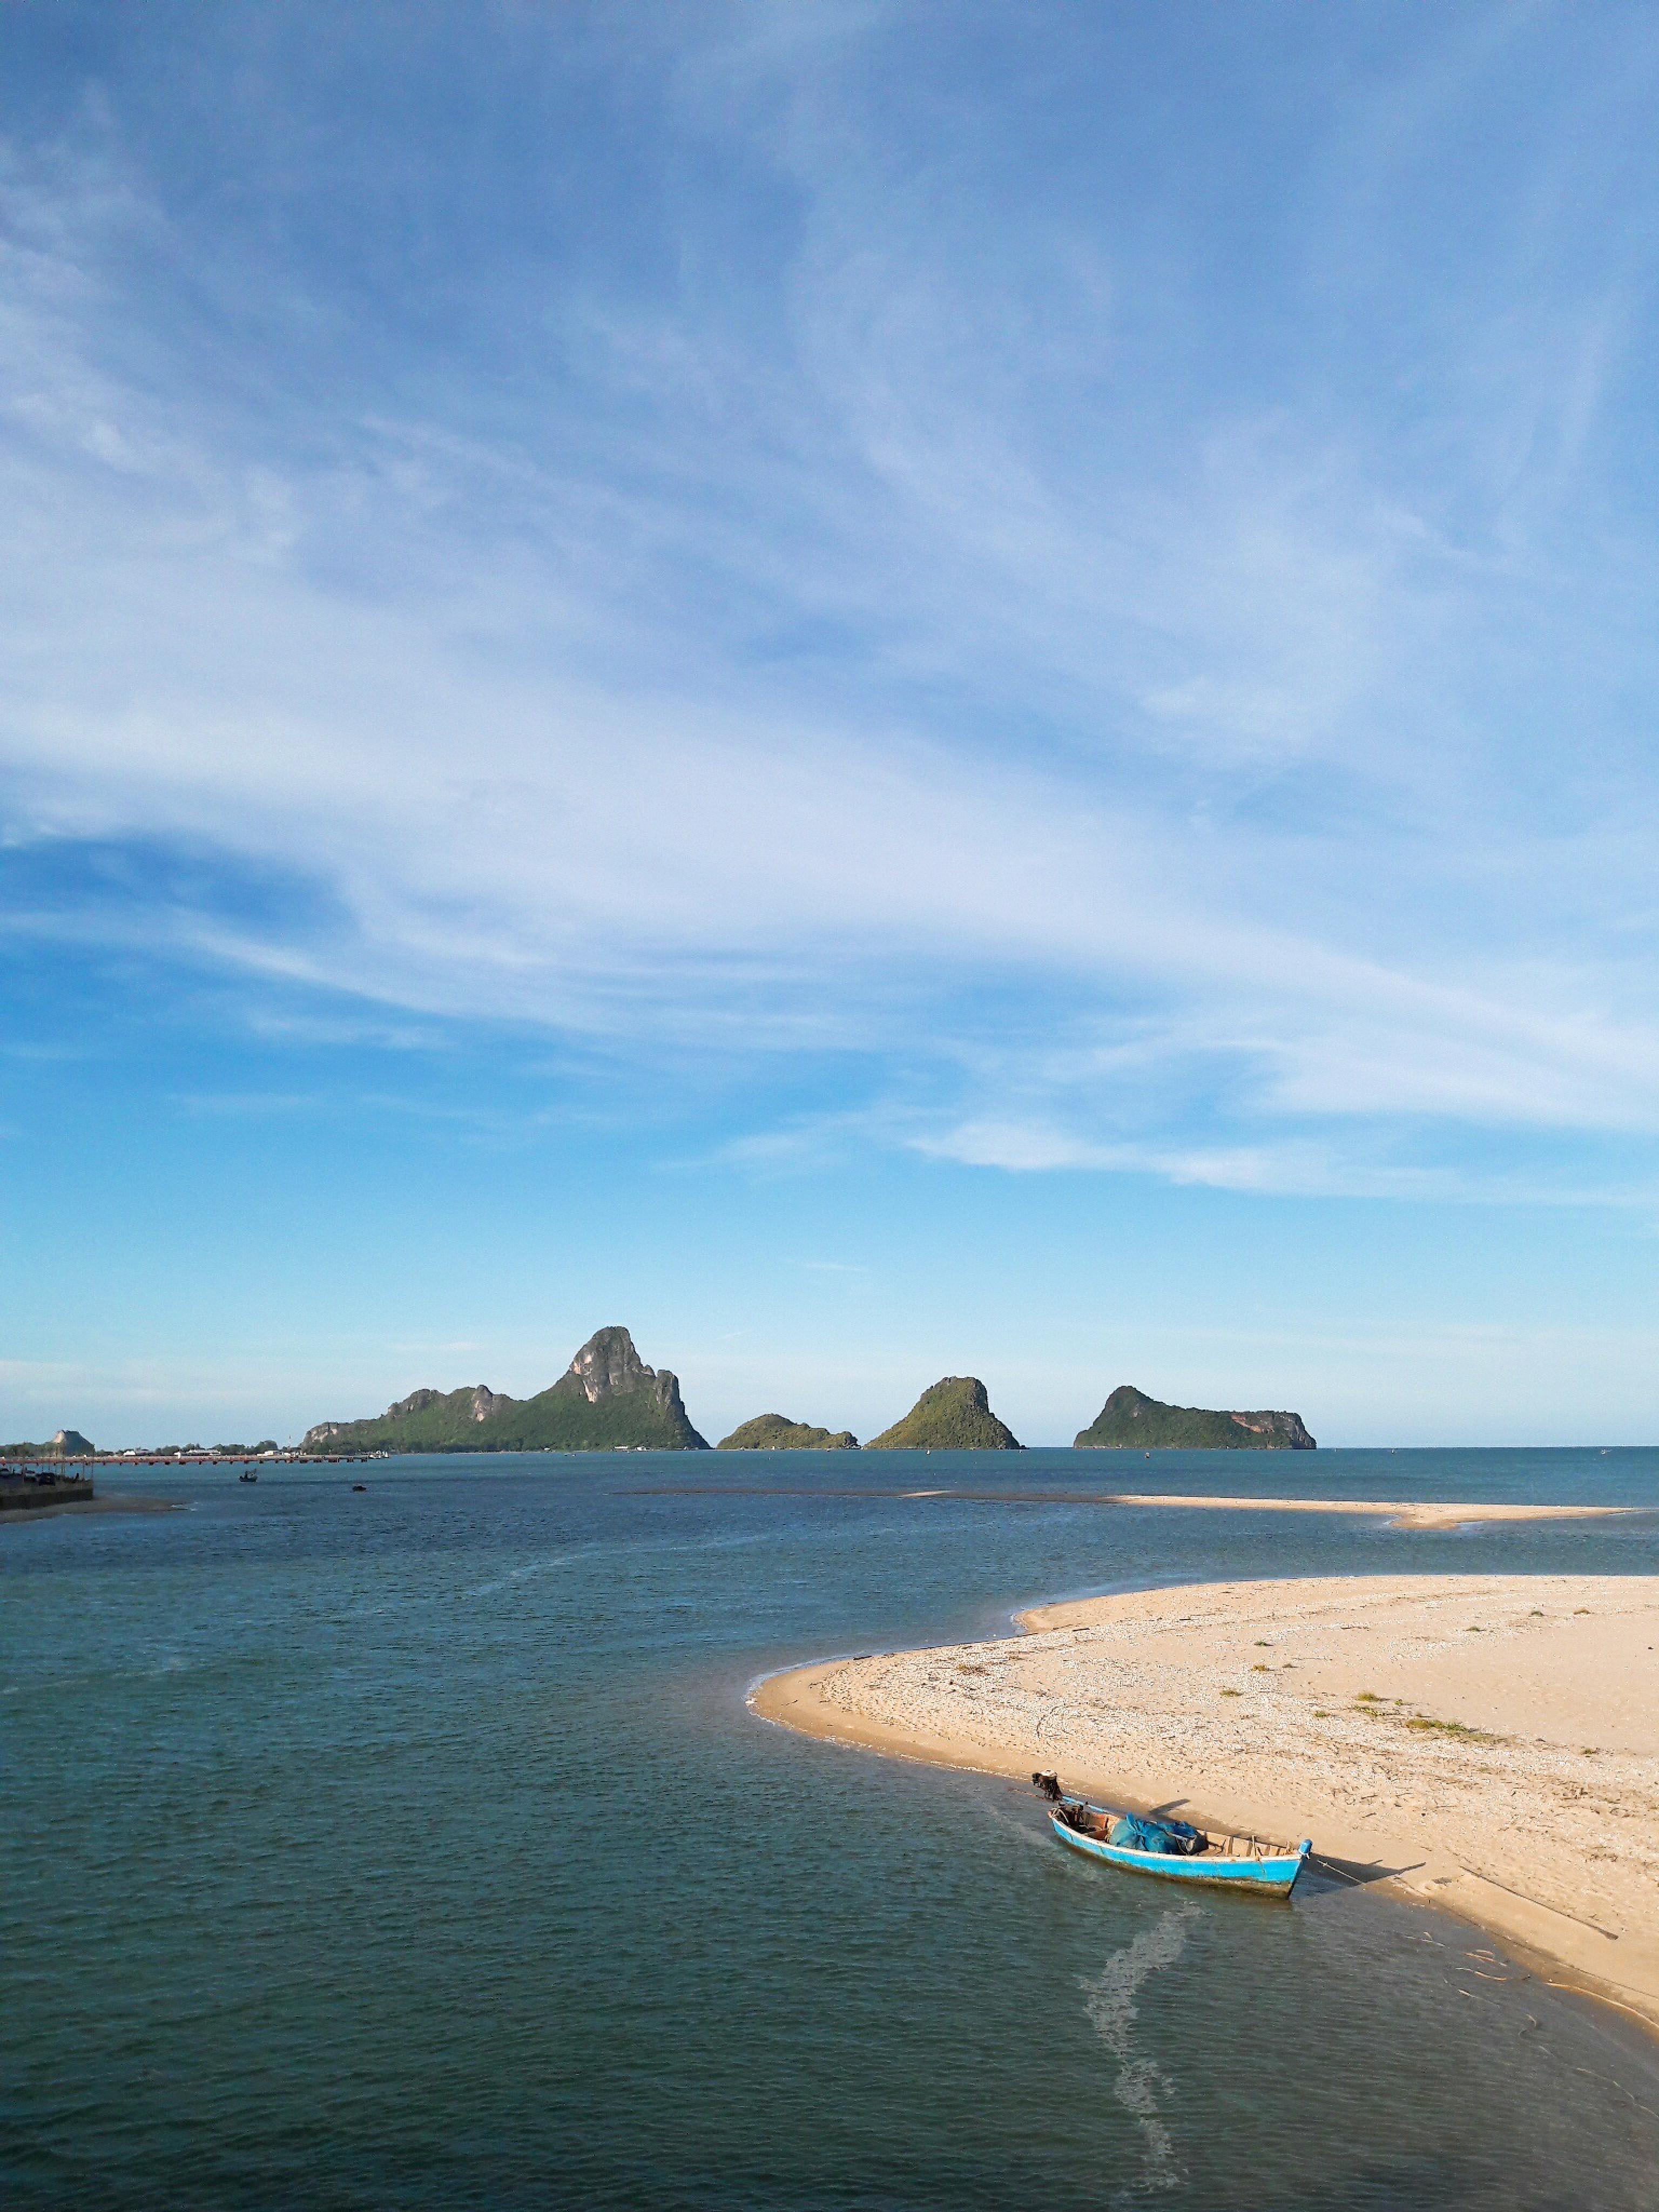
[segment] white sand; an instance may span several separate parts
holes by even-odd
[[[1647,1510],[1631,1506],[1315,1498],[1277,1496],[1213,1496],[1047,1489],[1036,1490],[934,1487],[837,1491],[803,1490],[799,1485],[723,1486],[674,1486],[671,1491],[653,1488],[640,1494],[848,1497],[944,1501],[951,1504],[999,1505],[1011,1503],[1280,1513],[1330,1514],[1376,1519],[1405,1529],[1441,1530],[1486,1523],[1613,1517]]]
[[[1402,1502],[1119,1493],[1102,1501],[1122,1505],[1190,1509],[1335,1514],[1385,1519],[1395,1527],[1425,1530],[1443,1529],[1487,1523],[1618,1516],[1640,1509],[1615,1506]]]
[[[1317,1853],[1391,1881],[1528,1948],[1659,2027],[1659,1578],[1434,1575],[1214,1584],[1048,1606],[1024,1617],[1019,1638],[806,1667],[759,1685],[750,1702],[762,1717],[867,1748],[1003,1773],[1056,1769],[1067,1786],[1141,1809],[1164,1805],[1209,1826],[1290,1841],[1310,1834]]]

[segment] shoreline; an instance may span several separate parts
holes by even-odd
[[[1140,1812],[1166,1809],[1209,1828],[1289,1841],[1310,1833],[1317,1857],[1339,1875],[1453,1913],[1553,1968],[1540,1977],[1612,2003],[1659,2037],[1659,1580],[1650,1577],[1442,1575],[1191,1583],[1034,1607],[1016,1616],[1016,1634],[991,1641],[817,1662],[774,1673],[751,1686],[745,1702],[757,1717],[855,1749],[1025,1781],[1034,1769],[1058,1770],[1067,1786]]]

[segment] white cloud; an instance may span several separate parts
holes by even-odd
[[[750,155],[796,195],[799,231],[751,324],[711,283],[667,309],[573,286],[546,310],[571,380],[493,426],[436,362],[424,411],[404,392],[375,410],[292,390],[267,422],[155,331],[142,375],[106,340],[135,311],[125,270],[136,243],[164,268],[190,251],[110,130],[93,161],[14,153],[3,174],[18,249],[0,276],[0,343],[12,398],[0,486],[10,520],[3,750],[15,836],[161,841],[278,870],[295,889],[288,913],[167,903],[33,926],[125,930],[201,960],[426,1014],[504,1019],[727,1054],[811,1047],[876,1056],[900,1100],[920,1068],[933,1103],[865,1114],[866,1133],[1008,1169],[1130,1167],[1234,1188],[1429,1188],[1448,1170],[1342,1133],[1362,1122],[1653,1134],[1659,1123],[1659,1012],[1651,976],[1653,770],[1620,744],[1601,670],[1651,687],[1640,609],[1589,592],[1606,532],[1562,525],[1592,468],[1634,312],[1617,275],[1570,311],[1499,434],[1482,430],[1485,397],[1527,349],[1498,301],[1458,340],[1480,374],[1424,400],[1412,438],[1331,404],[1245,404],[1193,382],[1168,402],[1126,363],[1142,304],[1111,232],[1031,209],[983,237],[924,157],[906,162],[836,85],[834,57],[868,32],[859,10],[840,15],[810,85],[769,40],[699,46],[680,88],[690,113],[738,72]],[[1564,666],[1534,687],[1530,593],[1560,586]],[[1400,140],[1378,128],[1366,190],[1387,193]],[[1022,1006],[994,1052],[975,997]],[[1449,488],[1444,457],[1475,440]],[[1595,734],[1560,719],[1577,697]]]

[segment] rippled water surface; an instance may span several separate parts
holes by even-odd
[[[1659,1518],[1409,1535],[1362,1521],[1041,1503],[1045,1490],[1302,1490],[1327,1496],[1659,1502],[1659,1454],[1011,1455],[1007,1455],[659,1456],[389,1462],[362,1469],[120,1479],[191,1506],[168,1516],[69,1518],[0,1529],[0,1703],[6,1806],[0,2182],[12,2212],[39,2207],[1006,2207],[1604,2208],[1652,2212],[1659,2196],[1659,2064],[1626,2023],[1472,1953],[1484,1939],[1375,1892],[1308,1887],[1290,1906],[1177,1895],[1060,1854],[1032,1801],[1010,1786],[809,1743],[749,1717],[743,1692],[760,1671],[821,1654],[999,1632],[1017,1604],[1128,1582],[1344,1571],[1655,1571]],[[1038,1493],[1039,1503],[883,1496],[921,1485]]]

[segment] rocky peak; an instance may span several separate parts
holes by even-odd
[[[576,1352],[568,1372],[578,1380],[590,1405],[616,1392],[632,1389],[657,1382],[656,1373],[641,1361],[628,1328],[616,1325],[600,1329]]]
[[[686,1420],[678,1377],[669,1370],[656,1370],[642,1362],[627,1328],[614,1326],[598,1330],[574,1356],[562,1388],[574,1379],[592,1407],[610,1398],[643,1390],[648,1392],[663,1411],[678,1421]]]
[[[441,1394],[434,1389],[418,1389],[404,1399],[388,1407],[385,1418],[394,1419],[416,1414],[438,1401]]]
[[[1317,1448],[1301,1417],[1294,1412],[1270,1411],[1231,1412],[1229,1418],[1240,1427],[1255,1435],[1282,1438],[1291,1449],[1310,1449]]]

